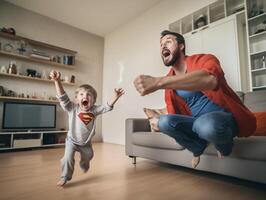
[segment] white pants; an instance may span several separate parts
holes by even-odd
[[[93,157],[94,153],[93,152],[92,146],[90,142],[87,144],[83,146],[80,146],[75,144],[71,141],[68,139],[66,139],[65,148],[65,152],[64,156],[61,160],[61,168],[62,170],[61,179],[64,180],[68,181],[72,179],[72,177],[74,170],[75,161],[74,156],[75,158],[75,153],[77,150],[80,154],[80,164],[79,162],[81,169],[85,172],[87,172],[90,166],[90,162]]]

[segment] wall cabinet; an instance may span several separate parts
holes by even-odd
[[[240,76],[239,52],[237,40],[236,20],[233,17],[233,19],[225,22],[216,26],[214,26],[208,29],[204,30],[203,35],[203,50],[204,52],[213,54],[217,56],[220,62],[222,67],[225,74],[225,77],[229,85],[236,91],[242,91]],[[220,37],[217,40],[217,34]]]
[[[195,32],[188,33],[184,35],[186,43],[186,54],[189,55],[201,53],[212,54],[216,56],[219,60],[223,69],[227,81],[232,88],[236,91],[242,91],[241,83],[240,74],[239,53],[237,35],[236,21],[235,17],[231,17],[226,19],[221,20],[219,23],[211,24],[205,29]]]

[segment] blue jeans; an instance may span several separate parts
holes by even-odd
[[[160,131],[174,138],[176,141],[178,143],[193,153],[194,156],[200,156],[204,151],[208,143],[213,143],[216,149],[223,155],[228,155],[231,153],[233,146],[233,138],[235,137],[238,130],[237,124],[234,118],[231,113],[224,112],[218,111],[220,112],[212,112],[204,114],[199,117],[194,117],[183,115],[176,114],[162,115],[160,117],[158,124]]]

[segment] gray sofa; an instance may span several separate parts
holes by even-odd
[[[196,169],[240,178],[262,183],[266,183],[266,136],[253,136],[246,138],[235,138],[235,143],[233,151],[231,155],[222,159],[218,159],[216,149],[211,145],[209,145],[202,156],[199,164]],[[134,163],[136,162],[136,157],[140,157],[186,167],[191,168],[192,153],[185,149],[183,147],[176,143],[174,139],[164,134],[156,132],[150,132],[150,127],[148,119],[132,118],[126,120],[126,155],[132,158]],[[257,91],[251,92],[245,94],[240,92],[237,93],[241,99],[248,108],[254,112],[266,111],[266,90],[261,90]]]

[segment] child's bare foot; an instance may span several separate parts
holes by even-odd
[[[200,161],[200,156],[196,156],[198,157],[193,157],[192,160],[192,168],[196,168]]]
[[[220,151],[217,150],[217,155],[219,159],[223,159],[223,156]]]
[[[63,187],[67,182],[66,180],[61,180],[57,182],[57,186]]]

